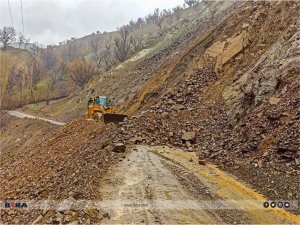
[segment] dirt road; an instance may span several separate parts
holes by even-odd
[[[7,113],[13,116],[20,118],[24,118],[37,119],[45,121],[55,125],[65,125],[65,123],[52,120],[44,118],[33,116],[22,112],[14,111],[7,111]]]
[[[98,188],[104,202],[111,201],[116,205],[107,211],[110,216],[101,221],[102,223],[117,224],[145,223],[170,224],[299,224],[300,220],[297,216],[280,209],[274,210],[263,208],[264,197],[244,185],[231,176],[224,173],[211,165],[202,166],[198,164],[195,154],[167,148],[168,147],[156,147],[136,146],[123,161],[114,166],[112,170],[105,176],[104,183]]]

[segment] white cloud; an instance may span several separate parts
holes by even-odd
[[[23,8],[25,29],[25,34],[33,40],[38,41],[44,44],[52,44],[73,37],[82,37],[98,30],[103,31],[111,31],[133,19],[144,16],[151,12],[157,7],[161,9],[170,8],[183,3],[183,0],[22,0],[23,4]],[[22,31],[20,0],[10,0],[12,14],[14,26],[18,31]],[[10,17],[7,0],[0,0],[0,27],[7,26],[11,26]]]

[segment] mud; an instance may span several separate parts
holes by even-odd
[[[243,200],[260,201],[249,194],[247,187],[241,186],[234,184],[235,190],[231,190],[231,185],[220,186],[221,181],[231,184],[233,179],[230,175],[222,177],[218,181],[220,175],[212,168],[198,165],[196,159],[191,157],[190,153],[182,153],[186,159],[181,158],[180,160],[186,163],[181,164],[176,161],[177,153],[175,150],[167,151],[165,147],[157,147],[135,146],[123,161],[113,167],[104,178],[104,182],[99,187],[98,191],[103,202],[111,201],[117,203],[115,207],[107,210],[109,217],[101,220],[101,223],[110,224],[152,223],[165,224],[189,224],[193,223],[202,224],[216,224],[229,223],[233,224],[237,223],[242,224],[257,223],[293,223],[298,218],[292,214],[285,214],[286,212],[276,212],[264,210],[261,205],[254,207],[257,202],[250,206],[241,206]],[[227,207],[216,209],[212,206],[218,201],[223,202],[225,200]],[[202,174],[197,173],[195,169],[203,168]],[[240,203],[228,201],[235,200]]]

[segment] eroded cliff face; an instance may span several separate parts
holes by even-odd
[[[299,64],[300,58],[299,54],[300,48],[300,31],[298,30],[289,38],[289,34],[286,34],[277,41],[258,61],[255,65],[246,72],[223,92],[223,96],[229,109],[228,116],[233,120],[239,119],[242,116],[253,106],[257,106],[264,102],[269,102],[270,105],[277,105],[282,101],[287,102],[292,100],[291,98],[296,96],[298,92],[288,93],[291,89],[295,89],[299,84],[300,65]],[[288,98],[288,94],[293,95]]]

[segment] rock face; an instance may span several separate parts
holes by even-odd
[[[222,67],[225,64],[231,59],[244,50],[249,44],[249,34],[247,31],[243,30],[241,34],[237,34],[229,38],[228,38],[224,41],[218,41],[214,43],[211,47],[206,50],[206,54],[210,56],[211,57],[216,58],[217,62],[215,68],[215,70],[218,74],[218,72]]]
[[[229,61],[231,59],[244,50],[249,44],[249,34],[246,32],[248,31],[242,31],[242,33],[238,35],[228,38],[225,42],[226,47],[224,47],[223,52],[218,56],[217,61],[216,68],[219,68]]]
[[[237,80],[223,92],[223,96],[229,109],[230,107],[229,117],[234,120],[243,115],[247,109],[246,106],[253,105],[258,105],[268,100],[271,105],[277,105],[280,100],[279,95],[285,96],[288,86],[284,85],[284,81],[295,77],[299,74],[300,66],[298,62],[300,58],[297,52],[298,47],[300,43],[299,39],[300,37],[300,31],[297,31],[287,42],[284,38],[280,38],[273,46],[270,50],[263,55],[253,68],[246,72]],[[279,87],[281,89],[277,97],[273,96],[276,92],[278,92]]]

